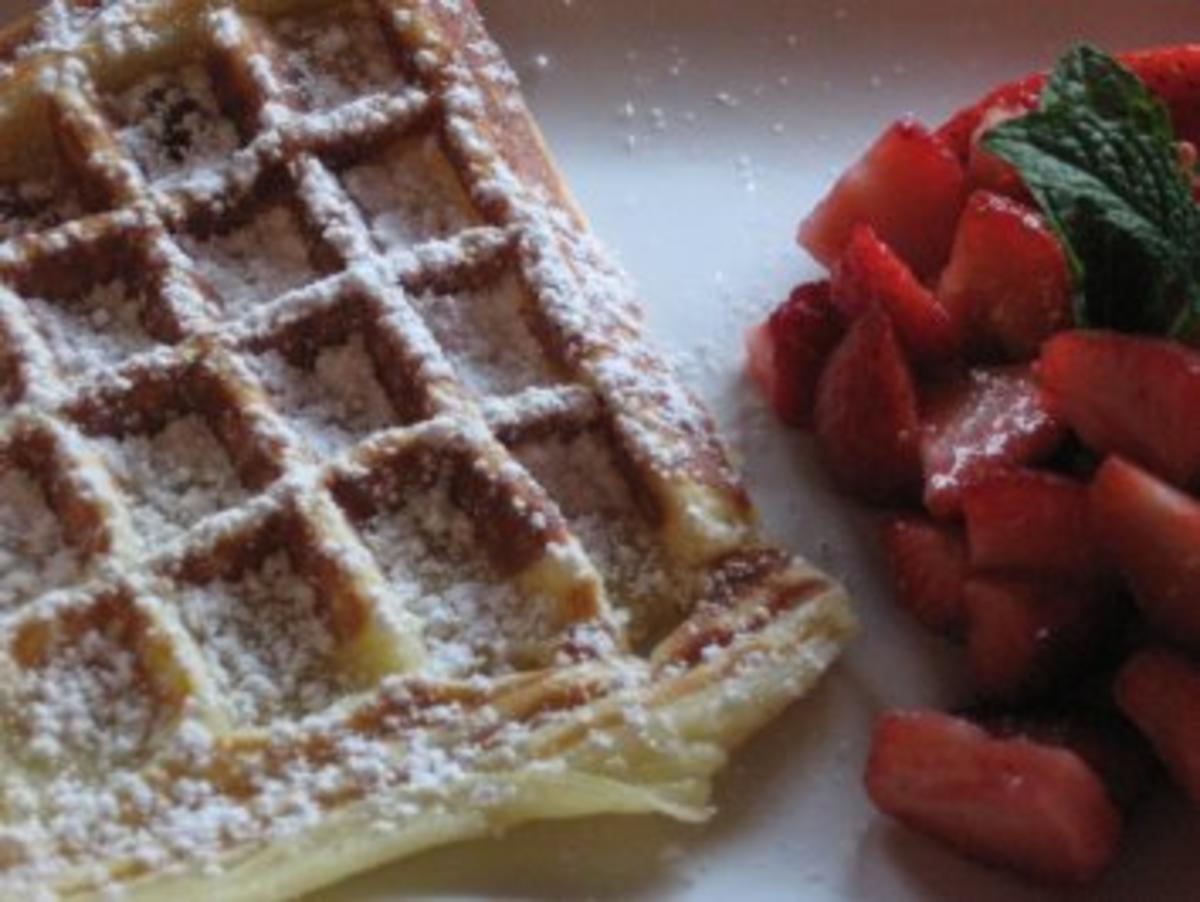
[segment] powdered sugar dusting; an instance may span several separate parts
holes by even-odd
[[[143,301],[121,278],[94,287],[86,294],[78,298],[47,300],[36,298],[27,299],[26,304],[37,320],[39,330],[49,345],[59,366],[68,374],[75,374],[102,366],[120,363],[129,356],[151,346],[153,342],[141,323]]]
[[[361,96],[370,91],[398,93],[405,85],[398,67],[366,3],[339,4],[334,16],[283,17],[274,23],[274,33],[284,47],[283,59],[284,77],[298,92],[301,105],[316,109],[325,109]]]
[[[116,481],[128,497],[135,531],[147,541],[157,541],[177,535],[204,517],[237,504],[248,494],[240,483],[224,448],[201,417],[191,414],[171,421],[154,435],[130,435],[119,438],[99,436],[96,440]]]
[[[377,156],[346,170],[343,181],[347,191],[362,210],[374,240],[382,250],[410,247],[423,241],[443,237],[480,223],[456,173],[433,136],[401,139],[389,145]]]
[[[604,439],[592,430],[571,438],[554,437],[549,440],[529,443],[514,449],[518,459],[549,492],[603,577],[612,602],[631,617],[629,630],[634,641],[646,638],[638,633],[649,628],[652,613],[675,599],[682,606],[685,599],[679,596],[683,590],[662,551],[662,544],[637,506],[629,483],[617,465],[613,452]]]
[[[220,161],[239,147],[238,135],[232,122],[222,114],[205,70],[197,63],[170,72],[153,74],[112,98],[113,115],[121,126],[117,137],[152,180]]]
[[[22,469],[11,466],[0,471],[0,609],[9,609],[47,590],[68,584],[78,576],[82,567],[77,551],[65,543],[58,520],[48,505],[39,483]]]
[[[537,649],[544,641],[546,629],[539,600],[526,598],[491,566],[477,540],[471,519],[452,503],[444,480],[430,488],[409,493],[366,524],[362,534],[387,578],[394,601],[424,621],[424,639],[431,653],[430,668],[440,676],[464,676],[480,672],[501,673],[522,665],[523,649]]]
[[[196,261],[198,274],[216,290],[226,316],[232,318],[244,316],[258,306],[313,279],[316,274],[302,233],[294,213],[283,204],[275,204],[254,212],[249,221],[228,231],[201,238],[186,234],[178,236],[182,247]]]
[[[355,333],[343,344],[321,349],[310,369],[304,369],[289,362],[277,351],[269,351],[254,359],[254,370],[277,405],[319,453],[332,453],[374,431],[395,425],[398,418],[388,397],[376,377],[374,363],[366,349],[361,334]]]
[[[286,553],[278,551],[265,559],[259,567],[235,579],[221,579],[202,586],[189,586],[181,589],[179,603],[183,622],[195,638],[211,668],[221,694],[229,700],[238,722],[248,724],[265,723],[282,715],[297,716],[319,710],[347,691],[333,658],[337,645],[322,612],[322,601],[310,585],[295,572]]]
[[[527,302],[526,290],[515,273],[508,272],[480,288],[444,293],[429,291],[413,298],[413,303],[466,384],[483,395],[509,394],[531,387],[550,384],[555,380],[545,354],[529,329],[525,309]]]

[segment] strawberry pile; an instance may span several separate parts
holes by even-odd
[[[1114,272],[1085,245],[1094,236],[1124,249],[1119,217],[1083,222],[1104,199],[1087,207],[1035,168],[1038,157],[1000,149],[1062,115],[1051,101],[1085,103],[1113,87],[1078,73],[1116,71],[1118,90],[1152,92],[1129,106],[1149,124],[1161,109],[1184,194],[1191,205],[1193,142],[1200,138],[1200,45],[1123,55],[1119,65],[1094,51],[1062,61],[1051,76],[1034,75],[998,89],[933,131],[908,118],[889,126],[799,226],[799,243],[828,270],[828,278],[802,285],[747,336],[750,372],[783,422],[812,432],[835,483],[848,494],[884,509],[882,534],[897,601],[919,622],[963,646],[977,704],[953,715],[927,710],[887,712],[877,721],[866,771],[867,792],[881,810],[977,859],[1041,880],[1080,883],[1097,878],[1116,853],[1125,820],[1161,763],[1179,789],[1200,805],[1200,630],[1200,440],[1200,354],[1187,343],[1197,329],[1149,334],[1164,317],[1105,294],[1114,279],[1175,303],[1195,289],[1190,260],[1146,257],[1142,273]],[[1020,116],[1040,109],[1042,120],[1020,123]],[[1177,328],[1188,317],[1164,306]]]

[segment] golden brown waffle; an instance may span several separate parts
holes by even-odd
[[[0,95],[0,531],[0,890],[74,894],[119,886],[151,897],[265,898],[299,893],[387,859],[529,819],[644,811],[703,818],[710,778],[730,747],[809,687],[835,656],[854,626],[843,592],[817,571],[758,540],[751,508],[702,410],[642,339],[640,317],[627,283],[598,250],[547,156],[508,70],[468,0],[240,4],[120,2],[54,7],[6,32]]]

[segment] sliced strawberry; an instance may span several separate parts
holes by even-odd
[[[1123,810],[1128,810],[1145,795],[1154,772],[1154,758],[1149,746],[1133,726],[1115,711],[1086,708],[1073,704],[1068,707],[1007,709],[979,708],[961,713],[998,738],[1022,737],[1042,745],[1066,748],[1076,753],[1101,778],[1113,801]]]
[[[799,227],[798,240],[816,259],[831,268],[844,249],[856,224],[868,224],[922,279],[940,270],[947,258],[956,222],[965,198],[965,181],[962,165],[944,145],[915,120],[903,119],[890,126],[854,165],[849,168]]]
[[[1037,371],[1048,404],[1069,424],[1086,444],[1100,453],[1120,453],[1180,486],[1195,486],[1200,476],[1200,355],[1173,341],[1106,332],[1072,331],[1055,336],[1044,347]]]
[[[901,604],[923,624],[936,631],[952,635],[960,634],[964,624],[963,589],[969,573],[966,545],[960,530],[922,517],[897,516],[888,519],[884,525],[883,537],[893,588]]]
[[[798,285],[786,301],[774,310],[766,320],[751,329],[746,338],[749,372],[782,421],[790,425],[806,427],[811,425],[816,383],[827,358],[845,332],[843,320],[831,302],[828,281],[819,281]]]
[[[1063,424],[1045,409],[1030,369],[1025,366],[977,368],[962,377],[932,387],[925,400],[920,452],[925,478],[925,504],[937,516],[947,516],[959,511],[963,489],[997,472],[1043,460],[1055,452],[1067,435]]]
[[[1009,700],[1040,695],[1082,672],[1098,655],[1111,635],[1115,609],[1108,596],[1053,582],[977,576],[967,581],[964,592],[968,658],[974,686],[983,698]]]
[[[819,445],[835,480],[848,491],[864,499],[879,502],[902,500],[914,494],[920,483],[920,465],[917,451],[919,426],[916,396],[911,374],[887,314],[876,308],[859,318],[830,357],[818,383],[815,410],[815,427]]]
[[[1200,44],[1187,44],[1153,49],[1123,54],[1118,58],[1127,66],[1167,105],[1177,135],[1184,140],[1200,141]]]
[[[971,565],[977,569],[1011,571],[1030,575],[1045,574],[1067,579],[1085,586],[1099,586],[1109,575],[1092,532],[1087,486],[1077,481],[1049,473],[1022,469],[997,474],[966,488],[963,494],[963,506],[969,543]]]
[[[1139,607],[1151,623],[1171,638],[1200,648],[1200,502],[1120,458],[1106,459],[1089,489],[1094,528],[1102,546],[1127,577]]]
[[[1007,196],[1025,204],[1032,205],[1032,198],[1016,168],[990,151],[983,145],[982,140],[989,130],[1003,122],[1023,114],[1028,108],[1017,106],[1011,107],[993,106],[985,113],[971,138],[967,171],[968,182],[971,189],[983,189]]]
[[[1035,73],[1017,81],[1008,83],[993,90],[976,103],[959,111],[936,130],[935,134],[965,163],[969,157],[973,137],[977,135],[981,124],[990,112],[997,109],[1009,111],[1026,111],[1036,108],[1045,79],[1044,74]]]
[[[948,314],[931,292],[920,283],[906,264],[878,237],[869,225],[860,225],[855,228],[843,253],[834,267],[831,290],[833,301],[847,319],[854,319],[875,306],[882,307],[889,315],[900,339],[915,362],[932,364],[945,361],[955,354],[956,334]]]
[[[1174,780],[1185,792],[1194,805],[1200,805],[1200,670],[1188,657],[1163,649],[1148,649],[1135,654],[1122,668],[1114,685],[1114,696],[1119,707],[1148,739]]]
[[[984,863],[1009,867],[1038,880],[1083,884],[1096,878],[1112,860],[1122,828],[1122,819],[1098,776],[1075,752],[1018,738],[996,738],[967,720],[931,711],[895,711],[884,714],[876,723],[865,778],[867,793],[878,808],[914,829],[927,834]]]
[[[1071,323],[1070,274],[1062,247],[1038,214],[1015,200],[987,191],[976,191],[970,196],[956,231],[950,260],[939,282],[938,298],[964,330],[967,343],[978,355],[1021,361],[1035,357],[1044,339]]]

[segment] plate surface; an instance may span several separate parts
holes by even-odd
[[[475,897],[712,900],[745,899],[1036,900],[1059,898],[958,859],[874,815],[861,788],[860,777],[872,715],[885,706],[954,704],[964,698],[961,662],[955,652],[895,615],[882,579],[871,519],[834,495],[806,440],[774,426],[741,374],[741,334],[793,284],[818,272],[791,241],[796,221],[885,123],[909,110],[931,123],[999,81],[1047,64],[1071,41],[1083,37],[1113,51],[1200,37],[1200,4],[1184,0],[1018,3],[1011,0],[843,0],[834,3],[793,0],[481,0],[493,31],[525,83],[526,94],[581,205],[641,286],[650,327],[660,345],[677,354],[683,375],[706,399],[739,455],[771,535],[844,578],[854,594],[867,631],[819,689],[742,749],[720,782],[714,820],[699,829],[650,818],[605,818],[528,826],[503,837],[449,848],[380,869],[319,895],[320,900]],[[1164,796],[1138,812],[1118,867],[1086,899],[1193,899],[1200,885],[1200,818]],[[30,4],[0,0],[4,19]]]

